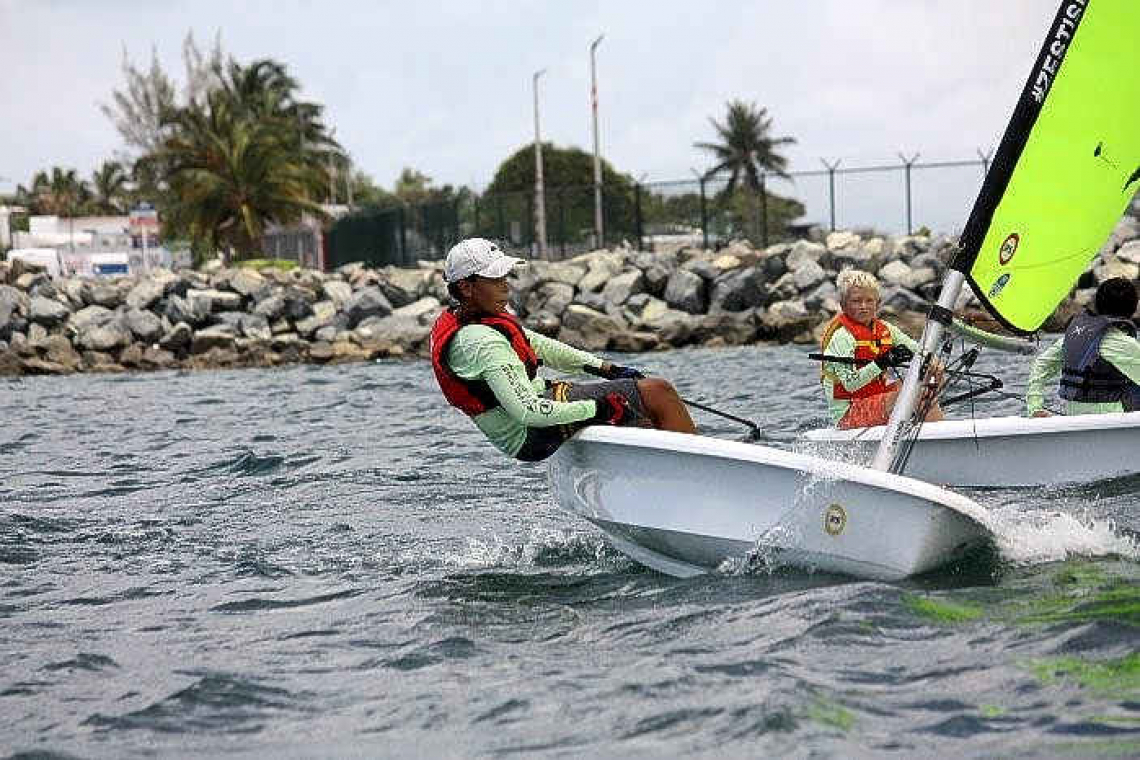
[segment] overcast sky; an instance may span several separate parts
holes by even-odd
[[[692,143],[715,138],[708,117],[722,118],[727,100],[739,98],[768,108],[775,134],[798,139],[786,152],[794,169],[819,169],[821,157],[850,167],[896,161],[899,151],[929,160],[967,159],[995,148],[1057,7],[1057,0],[821,0],[721,2],[717,0],[574,2],[244,2],[240,0],[0,0],[0,191],[9,192],[40,169],[56,165],[77,168],[84,175],[124,146],[100,107],[122,83],[122,52],[139,64],[148,64],[153,47],[167,72],[182,81],[181,43],[190,30],[203,48],[220,32],[223,50],[243,62],[269,56],[286,64],[307,98],[324,104],[326,120],[359,167],[389,189],[403,166],[412,166],[440,183],[485,187],[501,160],[533,138],[532,73],[546,68],[540,87],[543,139],[592,151],[588,43],[604,32],[597,54],[602,155],[618,170],[649,181],[687,178],[710,162]],[[905,224],[900,175],[850,175],[838,184],[838,226],[873,224],[892,231]],[[982,178],[981,168],[923,172],[915,177],[915,226],[961,227]],[[813,221],[827,221],[826,181],[805,177],[779,191],[802,198]]]

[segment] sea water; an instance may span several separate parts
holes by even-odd
[[[999,517],[1001,554],[968,567],[898,583],[867,582],[753,561],[726,564],[717,574],[682,581],[644,569],[608,547],[596,531],[552,503],[543,466],[509,462],[490,447],[464,417],[444,406],[425,361],[340,366],[0,380],[0,757],[165,757],[816,756],[1124,756],[1140,754],[1140,477],[1080,487],[971,492]],[[803,347],[760,346],[614,357],[673,379],[685,396],[758,422],[773,446],[792,447],[799,432],[825,423],[816,372]],[[1008,388],[1017,392],[1027,372],[987,354],[977,368],[1002,371]],[[703,432],[742,440],[747,429],[698,412]],[[1019,413],[1016,399],[978,403],[979,415]]]

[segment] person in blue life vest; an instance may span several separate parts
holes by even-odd
[[[497,449],[522,461],[540,461],[552,455],[569,437],[587,425],[639,425],[692,434],[697,431],[686,407],[672,385],[664,379],[646,377],[636,369],[615,364],[528,329],[508,309],[510,290],[508,274],[524,262],[503,252],[494,242],[479,237],[463,240],[450,249],[444,267],[444,279],[455,304],[443,311],[432,328],[430,349],[433,372],[446,400],[472,419],[477,427]],[[562,372],[592,374],[606,379],[596,382],[548,381],[538,374],[540,364]]]
[[[821,337],[821,351],[826,356],[854,360],[850,362],[823,361],[821,367],[821,385],[832,424],[841,429],[861,428],[887,424],[901,385],[896,377],[898,368],[910,361],[918,348],[917,343],[897,327],[877,317],[881,303],[878,280],[868,272],[845,268],[838,276],[836,282],[842,311],[827,325]],[[936,401],[925,416],[928,421],[943,420],[943,414]],[[936,385],[941,375],[941,367],[936,363],[930,377]]]
[[[1111,278],[1100,284],[1095,294],[1094,311],[1088,311],[1073,318],[1063,336],[1043,351],[1034,362],[1027,384],[1026,414],[1035,417],[1051,416],[1043,407],[1044,387],[1060,375],[1059,394],[1065,401],[1065,414],[1069,415],[1132,411],[1140,411],[1140,343],[1133,318],[1138,304],[1137,289],[1133,282],[1124,278]]]

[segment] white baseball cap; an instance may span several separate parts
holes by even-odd
[[[494,279],[504,277],[516,267],[526,263],[521,259],[506,255],[494,242],[481,238],[471,238],[461,241],[451,248],[447,256],[444,269],[444,279],[451,284],[475,275]]]

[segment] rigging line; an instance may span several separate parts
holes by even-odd
[[[943,344],[939,353],[943,356],[943,378],[941,383],[922,396],[910,420],[911,428],[895,458],[891,471],[901,475],[905,470],[929,411],[949,382],[948,375],[959,372],[961,367],[971,366],[977,357],[976,353],[970,352],[961,356],[956,362],[951,362],[952,338],[948,338]],[[930,369],[929,364],[934,358],[934,354],[925,356],[922,374],[925,378]]]

